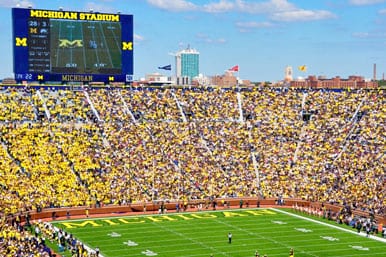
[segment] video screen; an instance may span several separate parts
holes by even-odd
[[[13,12],[15,41],[14,56],[15,80],[31,80],[38,79],[84,81],[131,81],[133,73],[133,48],[132,44],[133,36],[132,15],[89,13],[39,10],[14,8]]]
[[[51,53],[51,71],[55,73],[71,72],[72,73],[90,73],[117,74],[121,74],[121,30],[120,23],[99,22],[71,21],[52,20],[50,23],[51,37],[50,51]]]

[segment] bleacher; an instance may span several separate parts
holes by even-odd
[[[166,199],[175,200],[205,199],[211,197],[237,197],[248,196],[297,198],[330,203],[348,204],[360,210],[372,210],[381,215],[385,215],[385,180],[384,176],[385,122],[385,91],[371,90],[336,91],[257,88],[244,90],[211,88],[207,89],[170,88],[107,88],[75,90],[51,87],[28,89],[7,87],[0,91],[0,103],[2,113],[0,123],[2,151],[0,155],[2,174],[0,181],[2,188],[1,213],[5,215],[40,208],[102,204],[124,204]]]

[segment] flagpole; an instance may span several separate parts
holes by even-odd
[[[237,85],[239,85],[239,65],[237,65],[237,79],[236,77],[237,81]]]
[[[238,80],[239,76],[239,65],[237,65],[237,70],[236,83],[236,87],[238,90],[239,86],[239,78]]]
[[[236,79],[236,88],[238,88],[239,84],[238,80],[239,74],[239,65],[235,65],[237,66],[233,66],[232,68],[228,69],[228,72],[232,72],[233,76],[234,76],[235,76]],[[237,72],[236,75],[236,76],[234,74],[236,72]]]

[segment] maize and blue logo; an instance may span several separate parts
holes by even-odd
[[[122,45],[122,50],[129,50],[129,51],[133,50],[133,42],[124,42],[123,40]]]
[[[26,37],[20,38],[21,37],[16,37],[15,40],[15,45],[18,46],[23,47],[27,47],[27,39]]]
[[[59,39],[59,47],[62,48],[70,48],[83,47],[83,41],[80,39],[73,40],[71,41],[67,39]]]

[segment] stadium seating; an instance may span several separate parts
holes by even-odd
[[[0,219],[0,228],[1,232],[0,241],[0,256],[8,257],[15,256],[31,256],[48,257],[52,257],[52,251],[47,247],[43,238],[39,237],[40,232],[36,233],[32,232],[31,231],[20,226],[20,223],[8,224],[4,219]]]
[[[247,196],[297,198],[349,205],[356,209],[371,211],[381,215],[385,214],[384,148],[385,144],[385,97],[382,91],[369,91],[283,90],[271,88],[261,88],[243,91],[228,89],[121,89],[106,89],[80,91],[47,89],[29,90],[7,88],[0,91],[0,101],[3,114],[0,121],[1,141],[0,160],[3,174],[0,181],[2,187],[1,210],[3,214],[14,214],[23,211],[49,207],[114,204],[127,204],[140,201],[206,199],[210,197],[234,197]]]

